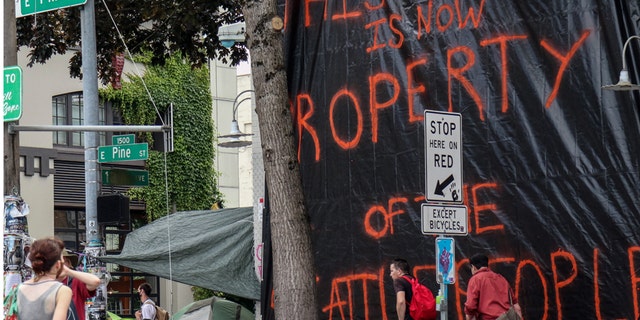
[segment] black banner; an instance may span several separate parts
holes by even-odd
[[[462,200],[468,211],[468,236],[456,236],[456,283],[449,286],[449,317],[462,320],[466,286],[469,277],[468,258],[479,251],[489,255],[491,268],[504,275],[513,285],[527,319],[635,319],[639,318],[640,266],[640,123],[638,115],[638,93],[602,90],[601,86],[616,83],[622,66],[622,47],[626,39],[638,32],[639,6],[633,1],[552,0],[548,1],[443,0],[407,1],[337,1],[306,0],[286,2],[285,15],[290,100],[298,136],[305,195],[312,223],[321,319],[395,319],[395,297],[388,269],[390,260],[401,256],[409,261],[415,274],[436,293],[434,236],[422,234],[420,205],[425,202],[425,155],[424,109],[455,112],[462,114],[463,169]],[[633,79],[637,79],[638,41],[631,42],[625,59]]]

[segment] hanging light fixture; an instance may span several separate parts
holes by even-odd
[[[618,83],[612,85],[608,85],[602,86],[602,88],[608,90],[621,91],[625,91],[640,90],[640,85],[635,84],[630,81],[626,62],[625,58],[626,54],[626,50],[629,44],[630,40],[635,39],[640,39],[640,36],[635,36],[635,35],[628,38],[625,42],[622,53],[622,59],[623,67],[620,73],[619,79]]]
[[[225,48],[230,48],[236,44],[234,43],[241,42],[245,42],[245,23],[243,22],[236,23],[220,26],[217,35],[220,42]]]
[[[233,107],[233,117],[232,119],[230,133],[226,135],[217,136],[218,138],[229,139],[225,141],[218,144],[219,147],[228,148],[234,148],[245,147],[250,145],[253,143],[249,140],[243,140],[240,138],[247,136],[252,136],[252,134],[245,133],[241,132],[238,123],[236,119],[237,110],[240,104],[245,101],[251,100],[251,97],[244,98],[238,102],[238,98],[245,93],[254,92],[254,90],[244,90],[238,94],[234,100]]]

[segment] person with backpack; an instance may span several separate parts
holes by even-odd
[[[151,294],[151,286],[147,283],[143,283],[138,287],[138,291],[140,296],[140,300],[142,301],[141,309],[135,312],[136,320],[152,320],[156,319],[156,310],[155,303],[149,298],[149,294]]]
[[[504,314],[513,306],[521,319],[521,310],[516,297],[512,293],[511,287],[506,279],[501,275],[492,271],[488,267],[488,257],[483,254],[476,254],[470,258],[471,271],[472,275],[467,286],[467,299],[464,305],[465,316],[466,320],[494,320]]]
[[[78,261],[78,256],[70,251],[66,249],[63,251],[64,267],[58,279],[63,283],[72,289],[72,303],[67,318],[69,320],[85,320],[85,303],[87,299],[95,296],[96,290],[100,284],[100,279],[96,276],[90,273],[78,271],[74,268]]]
[[[410,268],[406,260],[397,258],[393,260],[390,266],[390,275],[393,280],[394,290],[396,294],[396,311],[399,320],[432,320],[436,319],[436,310],[435,299],[431,291],[423,285],[415,278],[409,274]]]

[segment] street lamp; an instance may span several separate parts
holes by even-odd
[[[229,140],[218,144],[219,147],[228,148],[236,148],[248,146],[252,144],[252,142],[247,140],[242,140],[239,138],[247,136],[251,136],[252,134],[243,133],[240,131],[236,116],[239,105],[243,102],[251,99],[251,97],[244,98],[238,102],[239,97],[246,93],[253,92],[255,91],[250,89],[241,92],[235,97],[233,105],[233,116],[231,126],[230,134],[218,136],[218,138],[229,138]]]
[[[245,42],[245,23],[243,22],[236,23],[220,26],[217,35],[220,42],[225,48],[230,48],[237,42]]]
[[[625,56],[626,50],[629,44],[631,39],[640,39],[640,36],[635,35],[628,38],[623,46],[622,57],[623,68],[620,72],[619,81],[617,84],[612,85],[608,85],[602,86],[602,88],[608,90],[621,91],[625,91],[640,90],[640,85],[634,84],[630,81],[626,63]]]

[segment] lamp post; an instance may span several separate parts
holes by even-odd
[[[640,90],[640,85],[634,84],[630,81],[626,61],[625,59],[626,55],[626,51],[629,44],[632,39],[636,39],[640,40],[640,36],[635,35],[628,38],[625,42],[622,53],[622,59],[623,67],[620,72],[619,81],[617,84],[609,85],[602,86],[602,88],[608,90],[621,91],[625,91]]]
[[[252,142],[248,140],[241,140],[240,137],[250,136],[253,134],[243,133],[240,131],[236,116],[239,105],[243,102],[252,99],[251,97],[246,97],[238,102],[238,100],[243,94],[252,92],[253,94],[254,90],[250,89],[241,92],[235,97],[233,105],[231,129],[229,134],[225,135],[218,136],[218,138],[229,138],[229,140],[218,144],[219,147],[228,148],[236,148],[248,146],[252,144]]]

